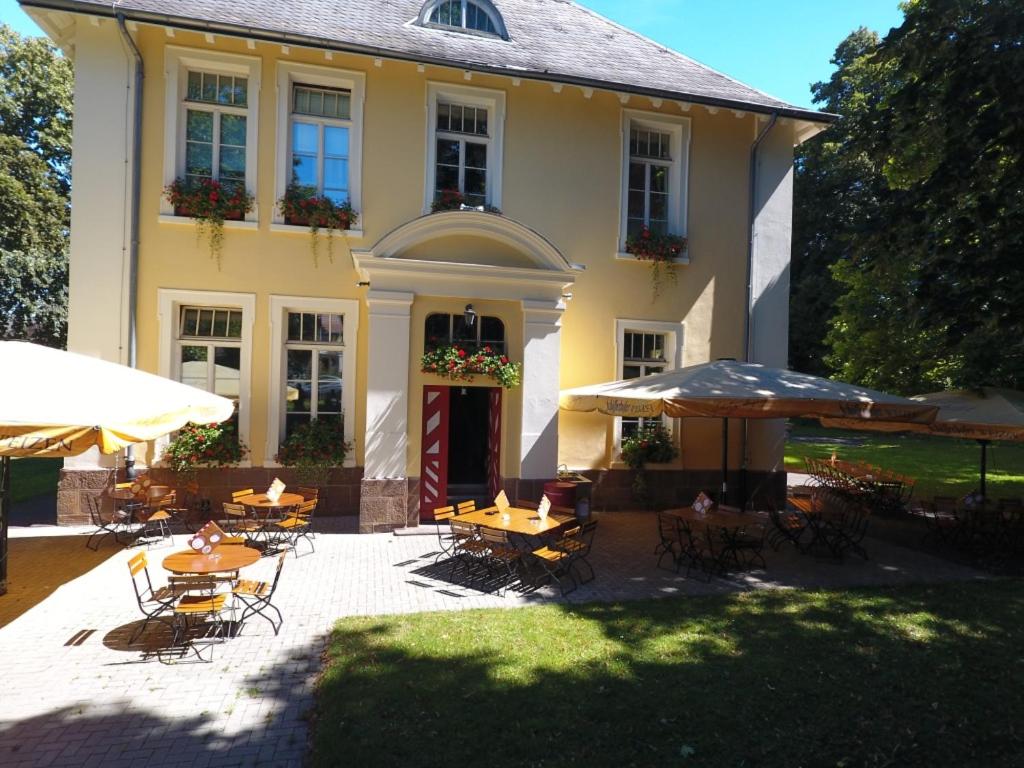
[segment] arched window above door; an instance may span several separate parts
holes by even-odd
[[[458,344],[471,351],[488,347],[498,355],[506,352],[505,330],[503,321],[496,317],[488,316],[481,316],[471,325],[467,324],[463,314],[432,313],[427,316],[425,323],[424,351],[428,352],[444,346]]]

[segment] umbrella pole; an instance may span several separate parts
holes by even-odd
[[[989,440],[977,440],[981,448],[980,479],[980,493],[983,500],[986,499],[986,486],[987,464],[987,448],[989,444]]]
[[[727,500],[728,484],[727,480],[728,464],[728,417],[722,418],[722,473],[720,497],[719,504],[727,504]]]
[[[8,531],[8,521],[10,512],[11,486],[11,458],[3,455],[0,459],[0,595],[6,594],[7,590]]]

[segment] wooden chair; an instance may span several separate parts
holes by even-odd
[[[453,578],[459,565],[464,565],[469,572],[482,561],[487,552],[487,548],[480,539],[478,526],[461,521],[453,517],[449,519],[449,525],[452,538],[450,579]]]
[[[148,560],[145,552],[140,552],[132,557],[129,561],[128,566],[138,607],[146,618],[137,630],[133,633],[129,640],[129,644],[133,643],[142,633],[151,621],[160,619],[162,615],[173,611],[175,602],[181,593],[170,585],[154,588],[148,569]],[[173,624],[168,625],[173,631]]]
[[[517,579],[517,569],[521,560],[521,552],[512,545],[507,531],[481,528],[479,532],[480,542],[482,546],[482,564],[492,573],[496,572],[503,577],[499,584],[502,596],[507,593],[508,586]]]
[[[305,501],[315,500],[319,498],[319,489],[316,488],[304,487],[299,486],[296,492],[303,497]]]
[[[452,506],[436,507],[432,514],[432,519],[435,524],[437,540],[440,551],[435,558],[435,563],[452,556],[455,545],[455,540],[449,522],[455,514],[455,508]]]
[[[232,502],[237,503],[239,499],[248,496],[255,494],[253,488],[249,488],[232,492]]]
[[[112,509],[108,512],[103,509],[103,499],[101,495],[90,494],[84,497],[89,511],[91,523],[96,527],[85,543],[88,548],[96,552],[103,540],[108,536],[113,535],[117,543],[122,543],[121,538],[122,533],[129,535],[131,531],[131,518],[129,513],[117,508]]]
[[[590,520],[572,529],[553,546],[564,551],[570,556],[568,567],[576,583],[581,585],[592,581],[595,577],[595,573],[588,559],[591,553],[593,541],[598,524],[598,520]],[[588,575],[578,579],[572,569],[585,568]]]
[[[456,505],[457,515],[466,514],[476,510],[476,504],[475,500],[468,500],[466,501],[460,502]]]
[[[222,523],[225,530],[230,536],[223,540],[223,544],[244,544],[248,541],[252,541],[263,530],[263,524],[249,516],[245,507],[240,504],[223,502],[223,517]]]
[[[172,645],[186,647],[186,641],[200,661],[212,661],[212,645],[225,641],[226,635],[223,614],[228,608],[228,594],[217,591],[219,581],[208,577],[197,576],[193,577],[178,577],[175,582],[175,590],[183,592],[174,606],[174,637]],[[198,637],[190,637],[198,627],[200,621],[211,624],[204,634]],[[202,657],[202,646],[211,647],[211,656],[207,660]]]
[[[281,553],[278,558],[275,574],[272,582],[249,580],[240,580],[235,583],[232,589],[232,593],[244,606],[239,622],[239,626],[244,625],[247,618],[253,615],[259,615],[270,623],[276,636],[283,625],[283,617],[279,609],[271,602],[276,591],[284,564],[286,553]],[[277,622],[267,613],[272,610],[277,616]]]
[[[555,581],[563,596],[576,589],[578,585],[572,574],[572,556],[570,552],[558,545],[565,543],[580,533],[580,526],[565,530],[560,539],[550,544],[536,549],[530,552],[533,563],[537,564],[545,574]],[[566,589],[565,582],[567,578],[572,588]],[[673,517],[673,528],[675,520]]]
[[[279,521],[273,524],[274,530],[280,534],[287,547],[291,549],[297,556],[297,545],[299,540],[304,538],[310,543],[311,552],[315,552],[312,527],[313,517],[319,501],[314,498],[301,503]]]
[[[675,572],[679,571],[682,545],[677,517],[659,511],[657,518],[659,541],[653,553],[658,556],[656,567],[661,568],[662,561],[666,555],[671,557]]]

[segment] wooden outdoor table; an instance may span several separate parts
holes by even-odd
[[[677,517],[688,523],[693,523],[706,528],[716,527],[729,530],[734,530],[753,525],[761,524],[765,522],[762,516],[755,513],[743,513],[737,509],[720,507],[715,510],[701,514],[691,507],[666,510],[666,514]]]
[[[190,549],[173,553],[167,556],[162,563],[164,569],[176,574],[204,574],[233,572],[257,562],[260,558],[260,551],[249,547],[237,545],[225,545],[216,548],[211,554],[207,555]]]
[[[575,517],[557,513],[549,513],[547,519],[542,521],[536,510],[512,507],[507,510],[511,518],[506,521],[495,506],[455,516],[455,520],[523,536],[536,536],[556,530],[571,522],[575,522]]]
[[[244,506],[265,509],[274,509],[297,506],[305,500],[303,496],[299,494],[286,492],[281,494],[280,498],[275,502],[268,498],[266,494],[253,494],[236,499],[235,502]]]

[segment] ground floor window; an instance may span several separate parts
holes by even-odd
[[[339,314],[323,313],[289,312],[287,321],[288,335],[286,346],[286,385],[284,397],[285,425],[283,439],[287,438],[295,428],[314,419],[341,421],[343,417],[343,316]]]
[[[618,373],[618,379],[632,379],[659,373],[678,367],[682,356],[682,324],[651,321],[617,320],[616,324],[617,336],[616,342]],[[669,428],[673,427],[672,420],[659,418],[623,417],[616,419],[614,446],[617,459],[622,440],[635,435],[653,423],[663,423]]]

